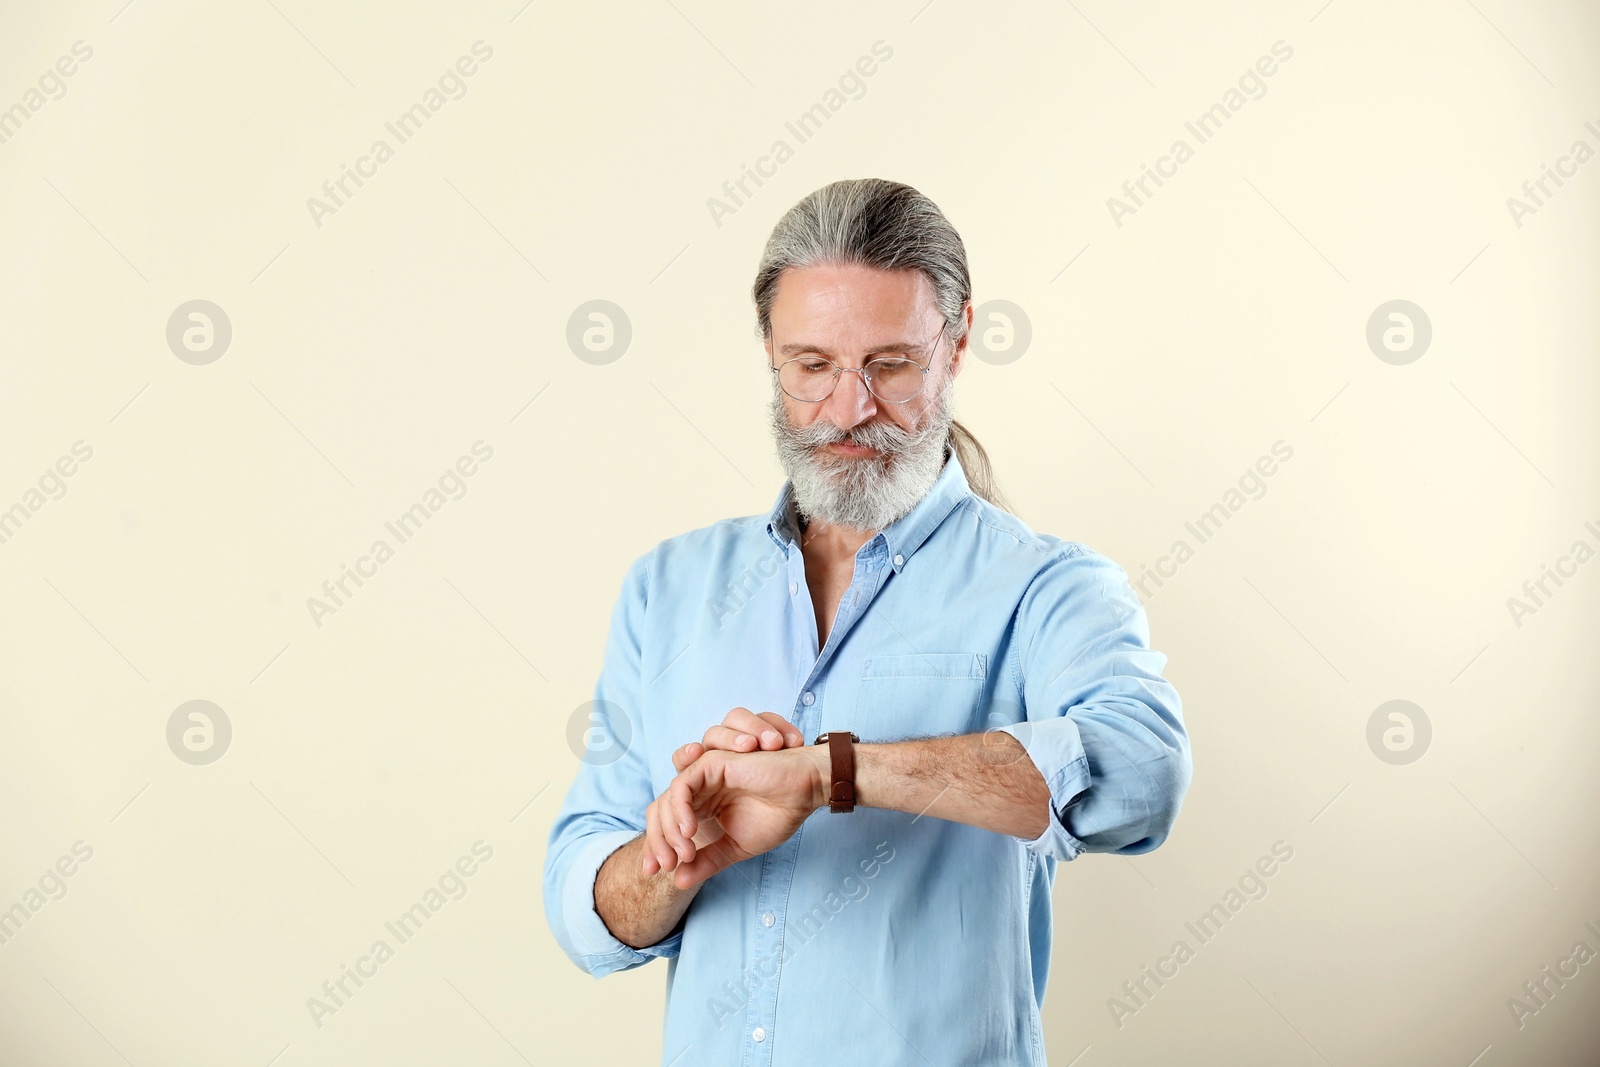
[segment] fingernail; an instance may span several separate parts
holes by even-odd
[[[686,836],[686,837],[691,836],[689,825],[687,822],[680,822],[680,832]]]
[[[775,743],[781,740],[780,736],[775,730],[768,730],[763,732],[762,739],[764,743]]]

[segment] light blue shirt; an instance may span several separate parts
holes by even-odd
[[[1167,657],[1149,647],[1147,619],[1121,568],[1083,545],[1042,534],[972,493],[957,456],[947,450],[947,462],[932,489],[911,511],[863,544],[824,648],[818,649],[818,628],[799,544],[790,483],[786,482],[771,513],[727,520],[663,541],[631,564],[614,610],[582,765],[551,831],[542,886],[547,918],[559,944],[578,966],[595,977],[668,959],[663,1063],[797,1067],[822,1063],[1044,1065],[1041,1019],[1052,937],[1051,893],[1057,863],[1089,851],[1136,855],[1166,839],[1191,779],[1191,754],[1178,695],[1161,673]],[[658,944],[635,950],[614,937],[594,909],[593,884],[604,859],[645,830],[644,809],[676,776],[669,756],[737,707],[782,713],[809,739],[826,730],[854,731],[864,744],[1002,729],[1020,741],[1049,786],[1053,816],[1039,838],[1028,840],[937,818],[859,806],[850,814],[818,809],[784,845],[719,872],[702,886],[677,930]]]

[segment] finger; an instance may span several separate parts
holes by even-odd
[[[655,841],[656,833],[656,805],[653,800],[645,809],[646,829],[641,850],[642,854],[641,873],[645,876],[655,875],[660,869]]]
[[[699,855],[691,862],[680,866],[674,875],[674,883],[680,890],[686,890],[708,879],[717,873],[731,866],[737,860],[727,847],[719,845],[712,845],[701,851]]]
[[[678,854],[668,842],[666,834],[666,822],[671,814],[667,809],[663,799],[659,797],[646,808],[647,834],[646,847],[652,862],[646,869],[646,874],[671,871],[677,866]]]
[[[733,730],[751,735],[759,739],[760,747],[764,750],[772,750],[784,747],[784,738],[781,732],[768,720],[741,706],[730,710],[722,725]]]
[[[696,831],[693,837],[697,853],[702,852],[708,845],[721,839],[725,833],[720,824],[714,816],[708,814],[703,816],[697,816]]]
[[[673,816],[677,823],[679,832],[692,848],[697,848],[692,839],[698,831],[698,819],[692,809],[692,798],[677,786],[676,782],[668,787],[668,799]]]
[[[667,795],[670,802],[673,818],[677,821],[679,833],[687,845],[688,853],[682,857],[686,860],[693,859],[697,847],[692,840],[698,831],[698,819],[693,810],[693,797],[690,790],[680,777],[669,786]]]
[[[721,749],[740,752],[754,751],[758,746],[757,738],[754,733],[742,731],[723,725],[714,725],[707,730],[703,740],[703,749]]]
[[[658,819],[663,838],[672,854],[665,869],[673,869],[680,863],[692,857],[694,848],[689,834],[683,828],[685,820],[679,803],[672,794],[673,786],[669,787],[659,800],[660,808]]]
[[[768,722],[782,734],[785,744],[789,747],[804,745],[804,738],[800,730],[779,714],[775,712],[761,712],[760,717]]]
[[[784,742],[781,731],[776,729],[770,720],[743,707],[734,707],[725,717],[722,725],[733,730],[749,734],[759,739],[761,748],[769,750],[782,747]]]
[[[656,811],[654,846],[654,853],[657,858],[657,869],[663,872],[670,872],[678,866],[680,856],[668,838],[672,814],[665,801],[659,799],[653,803]]]
[[[691,742],[675,750],[671,757],[675,769],[680,772],[702,755],[706,747],[699,742]]]
[[[669,785],[662,798],[671,817],[679,821],[682,834],[691,850],[689,859],[699,850],[693,839],[701,831],[701,813],[711,820],[712,808],[709,802],[714,789],[708,782],[708,770],[717,760],[708,753],[708,758],[699,760],[679,774]]]

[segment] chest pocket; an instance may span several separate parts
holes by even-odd
[[[942,734],[980,732],[979,707],[986,684],[987,657],[984,653],[945,653],[918,653],[875,656],[865,661],[850,728],[866,743],[929,737]]]

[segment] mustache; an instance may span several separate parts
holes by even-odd
[[[801,428],[788,424],[788,435],[796,445],[813,448],[841,442],[872,448],[884,453],[900,453],[913,446],[935,429],[932,420],[920,430],[907,430],[886,421],[873,422],[859,425],[848,431],[841,429],[825,418],[819,418]]]

